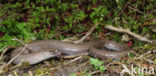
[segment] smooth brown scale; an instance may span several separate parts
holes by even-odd
[[[36,41],[28,44],[28,46],[23,52],[23,53],[18,56],[13,62],[13,63],[18,64],[24,59],[27,63],[28,61],[30,65],[36,64],[42,61],[50,58],[55,57],[61,54],[72,55],[76,55],[86,53],[89,51],[89,54],[94,57],[101,58],[101,59],[105,57],[119,57],[123,55],[125,55],[130,51],[128,47],[118,43],[111,41],[100,40],[92,42],[88,42],[77,44],[71,42],[67,42],[56,40],[42,40],[40,41]],[[16,49],[11,53],[11,59],[15,57],[24,47],[20,47]]]

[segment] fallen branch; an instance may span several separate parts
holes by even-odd
[[[81,38],[81,39],[74,42],[75,43],[79,43],[85,40],[95,29],[99,23],[95,23],[95,25],[88,31],[86,35]]]
[[[108,25],[104,27],[110,30],[116,31],[117,32],[126,33],[136,38],[141,41],[147,42],[151,44],[156,44],[156,41],[152,40],[147,39],[149,38],[143,37],[132,32],[128,30],[122,29],[124,28],[119,28],[109,25]]]

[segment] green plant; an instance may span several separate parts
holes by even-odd
[[[77,76],[76,73],[72,73],[68,76]]]
[[[124,29],[128,29],[133,32],[137,34],[142,36],[146,35],[150,35],[150,39],[152,40],[156,39],[156,35],[148,28],[151,26],[155,26],[156,22],[151,22],[155,17],[155,6],[156,0],[147,0],[149,1],[143,0],[145,1],[139,0],[128,0],[130,1],[122,0],[68,0],[15,0],[1,0],[0,3],[0,52],[1,52],[6,48],[9,46],[17,46],[21,45],[18,41],[14,41],[11,39],[17,38],[26,43],[34,40],[38,40],[57,39],[61,40],[67,37],[80,36],[82,37],[93,25],[94,24],[98,22],[99,24],[96,28],[94,32],[90,35],[91,39],[93,37],[99,37],[99,34],[102,34],[101,38],[115,41],[120,42],[123,34],[118,32],[114,32],[104,28],[104,25],[110,24],[116,27],[123,27]],[[130,39],[132,43],[132,46],[139,47],[143,50],[149,50],[156,46],[143,46],[145,43],[136,39],[132,37]],[[103,71],[106,69],[103,65],[103,62],[97,59],[90,58],[90,65],[91,65],[97,70]],[[88,74],[88,71],[84,71],[81,75],[87,76],[85,75],[92,76]],[[135,58],[135,54],[129,53],[130,58]],[[37,75],[41,75],[45,73],[41,70],[40,72],[39,70]],[[153,62],[156,62],[156,59],[152,58]]]
[[[100,70],[100,72],[102,72],[106,70],[105,66],[103,66],[103,62],[98,60],[99,59],[90,58],[90,65],[93,65],[96,70]]]
[[[95,23],[99,21],[103,21],[104,20],[104,16],[109,13],[109,12],[106,7],[102,6],[98,6],[97,8],[93,8],[94,11],[90,14],[90,17],[93,21]]]

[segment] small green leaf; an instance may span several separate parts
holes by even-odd
[[[88,76],[91,76],[91,74],[88,74]]]
[[[144,76],[144,73],[142,72],[140,72],[140,76]]]
[[[100,66],[99,70],[102,72],[103,71],[106,69],[104,66]]]
[[[78,10],[73,12],[75,13],[72,15],[74,15],[74,19],[79,20],[83,20],[86,16],[84,12],[84,11],[79,10],[81,11]]]
[[[92,12],[90,15],[90,18],[93,18],[96,14],[96,12]]]
[[[76,73],[72,73],[68,76],[77,76]]]
[[[71,4],[70,6],[71,8],[75,8],[78,7],[78,4]]]
[[[105,67],[103,65],[103,61],[97,60],[99,59],[90,58],[90,65],[93,65],[96,70],[100,70],[101,72],[105,70]]]
[[[128,55],[132,58],[136,56],[132,53],[128,53]]]
[[[62,3],[62,7],[63,11],[66,11],[68,8],[68,4],[66,3]]]
[[[59,35],[60,40],[63,40],[65,38],[61,35]]]
[[[98,19],[94,19],[93,22],[93,23],[97,23],[98,21]]]

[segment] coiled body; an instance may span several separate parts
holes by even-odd
[[[38,63],[42,61],[50,58],[55,57],[61,54],[73,55],[87,53],[88,51],[90,55],[96,57],[100,58],[107,57],[119,57],[120,55],[124,55],[128,53],[129,52],[129,48],[128,47],[112,41],[103,41],[89,42],[78,44],[73,43],[71,42],[67,42],[56,40],[42,40],[40,41],[36,41],[28,44],[27,48],[13,61],[14,64],[18,64],[23,60],[27,62],[31,65]],[[20,48],[16,48],[11,54],[11,59],[15,57],[24,47],[18,47]]]

